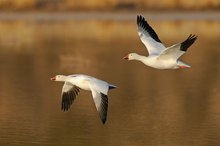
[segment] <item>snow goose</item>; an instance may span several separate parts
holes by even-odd
[[[190,46],[194,43],[197,38],[197,36],[191,34],[186,40],[180,43],[178,43],[166,48],[162,43],[156,33],[153,29],[147,22],[144,17],[140,16],[137,16],[137,20],[138,32],[140,38],[142,42],[146,47],[148,51],[149,55],[150,56],[143,56],[136,53],[131,53],[124,57],[124,59],[131,60],[136,60],[140,61],[146,65],[157,69],[170,69],[185,68],[189,68],[190,66],[186,64],[179,60],[177,59],[185,53]]]
[[[51,80],[56,81],[61,81],[65,82],[63,86],[62,91],[61,98],[62,96],[61,109],[64,111],[68,111],[73,102],[80,91],[80,89],[87,90],[92,92],[93,100],[94,98],[95,105],[103,124],[105,124],[107,118],[108,102],[108,98],[107,94],[109,89],[113,89],[117,87],[113,85],[106,82],[87,75],[80,74],[76,74],[74,75],[67,75],[69,76],[61,75],[55,75],[57,76],[51,78]]]

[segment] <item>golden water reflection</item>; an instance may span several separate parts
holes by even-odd
[[[192,69],[180,70],[157,70],[149,68],[138,62],[129,62],[122,60],[123,56],[130,52],[136,52],[142,54],[147,54],[136,32],[136,23],[132,21],[85,21],[70,21],[57,22],[25,21],[0,22],[0,66],[1,70],[0,97],[0,145],[108,145],[125,145],[129,146],[140,145],[158,145],[167,146],[188,145],[193,146],[220,145],[220,127],[220,89],[219,39],[220,35],[219,21],[158,21],[160,20],[150,22],[167,46],[185,39],[191,32],[199,36],[196,42],[182,58],[187,63],[191,65]],[[117,85],[118,89],[110,91],[108,120],[106,125],[102,125],[97,115],[93,101],[89,92],[81,92],[70,111],[66,113],[60,111],[60,94],[62,83],[56,83],[49,81],[50,77],[56,74],[82,73],[91,75]]]

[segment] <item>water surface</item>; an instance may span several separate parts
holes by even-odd
[[[125,21],[84,19],[80,20],[71,19],[62,21],[28,20],[1,20],[0,25],[0,69],[0,145],[8,146],[17,145],[27,146],[34,145],[44,146],[97,145],[104,145],[109,146],[116,145],[137,146],[141,145],[154,146],[215,146],[220,145],[220,89],[220,62],[219,58],[220,50],[220,32],[218,20],[167,20],[154,19],[149,22],[155,29],[163,42],[168,46],[186,39],[190,33],[198,34],[198,39],[181,59],[193,67],[189,69],[169,70],[158,70],[147,67],[138,62],[121,60],[128,52],[135,52],[148,55],[138,36],[136,30],[136,22],[132,20]],[[107,123],[102,125],[95,108],[90,92],[82,91],[75,101],[69,112],[62,112],[60,107],[62,83],[49,81],[49,79],[56,74],[74,74],[83,73],[105,80],[118,86],[118,89],[109,91],[109,109]]]

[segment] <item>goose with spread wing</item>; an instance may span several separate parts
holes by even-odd
[[[145,46],[147,49],[149,56],[143,56],[136,53],[131,53],[125,56],[124,59],[131,60],[137,60],[143,63],[148,66],[158,69],[170,69],[185,68],[189,68],[190,66],[186,64],[179,60],[178,60],[180,56],[182,56],[187,50],[195,41],[197,38],[197,36],[191,34],[186,40],[180,43],[178,43],[166,48],[162,42],[160,40],[158,36],[151,26],[148,23],[145,19],[145,18],[141,16],[137,16],[137,18],[138,34],[142,42]]]
[[[61,75],[55,75],[57,76],[51,78],[51,80],[56,81],[61,81],[65,82],[62,89],[62,92],[61,97],[62,95],[61,109],[64,111],[68,111],[70,108],[77,95],[78,95],[81,89],[91,91],[95,104],[97,110],[101,119],[102,123],[105,124],[107,118],[108,104],[108,90],[116,88],[116,86],[108,83],[99,79],[87,75],[79,74],[75,74],[73,75],[67,75],[69,76]]]

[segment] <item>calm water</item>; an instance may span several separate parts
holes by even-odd
[[[168,46],[186,39],[191,32],[199,36],[197,41],[181,59],[192,66],[192,69],[174,70],[155,70],[133,61],[129,62],[121,59],[129,52],[136,52],[142,54],[147,54],[137,35],[135,18],[131,20],[95,20],[91,19],[54,21],[38,20],[1,20],[0,25],[0,108],[0,146],[28,146],[32,145],[47,146],[68,146],[77,145],[86,146],[91,145],[118,146],[138,146],[142,145],[153,146],[216,146],[220,145],[220,44],[220,21],[216,20],[166,20],[149,20],[163,42]],[[56,74],[74,74],[76,73],[84,73],[107,81],[117,85],[118,89],[109,91],[109,110],[107,123],[102,125],[95,108],[90,92],[83,91],[74,103],[70,111],[65,113],[60,110],[60,98],[62,83],[49,81]]]

